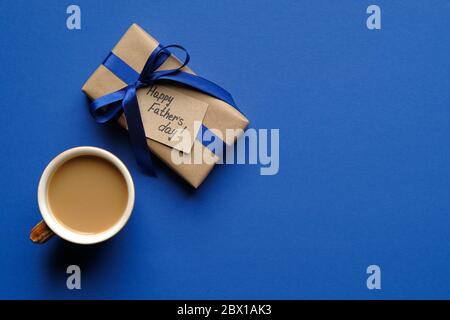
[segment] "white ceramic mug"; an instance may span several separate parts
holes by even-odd
[[[39,207],[43,220],[34,227],[30,234],[30,239],[35,243],[44,243],[55,234],[68,241],[80,244],[92,244],[104,241],[114,236],[124,227],[132,213],[135,199],[135,192],[132,178],[128,170],[121,160],[111,153],[103,149],[89,146],[82,146],[73,148],[65,151],[54,158],[46,167],[40,179],[38,190],[38,201]],[[83,234],[67,228],[56,219],[48,204],[47,190],[49,181],[52,175],[59,166],[71,159],[82,155],[88,155],[100,157],[108,161],[112,164],[121,172],[125,179],[128,191],[128,201],[125,209],[119,221],[108,229],[104,231],[94,234]]]

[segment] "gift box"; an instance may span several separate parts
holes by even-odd
[[[143,125],[145,129],[146,142],[152,154],[155,155],[191,185],[196,188],[203,182],[222,155],[216,154],[203,143],[197,134],[206,128],[212,130],[228,146],[233,145],[238,137],[234,135],[227,135],[226,130],[231,129],[243,132],[249,123],[246,117],[235,107],[221,99],[192,88],[167,81],[157,81],[150,86],[137,89],[136,94]],[[150,56],[160,43],[134,23],[111,51],[120,63],[124,63],[138,74],[142,72]],[[108,64],[104,62],[97,68],[84,85],[82,89],[93,101],[127,87],[127,82],[122,77],[113,72]],[[181,126],[192,129],[192,142],[176,146],[170,139],[174,130],[179,133]],[[169,70],[182,67],[180,70],[186,73],[196,75],[189,67],[183,66],[178,58],[171,54],[158,68],[158,70]],[[181,163],[173,160],[173,148],[177,148],[186,157],[191,158]],[[194,150],[202,150],[201,154],[210,160],[200,162],[194,159]],[[123,113],[118,119],[118,124],[127,129],[127,120]],[[196,129],[192,123],[201,121],[201,126]],[[180,127],[176,129],[171,128],[174,124]],[[176,114],[171,111],[178,110]]]

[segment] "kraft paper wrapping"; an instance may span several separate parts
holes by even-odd
[[[249,122],[239,111],[223,101],[200,92],[176,85],[158,83],[158,87],[174,89],[183,94],[207,103],[208,108],[202,123],[208,128],[219,130],[222,134],[225,144],[230,145],[235,143],[236,137],[225,137],[225,129],[240,129],[245,130]],[[115,46],[112,51],[136,71],[140,73],[151,53],[160,43],[136,24],[133,24]],[[171,157],[172,148],[147,137],[147,143],[152,153],[159,158],[189,183],[196,188],[202,183],[220,158],[215,155],[199,141],[195,140],[193,148],[201,148],[206,155],[215,159],[213,164],[207,163],[195,164],[193,158],[193,152],[184,156],[191,157],[191,164],[176,164],[172,162]],[[125,83],[101,64],[86,82],[82,89],[92,100],[126,87]],[[159,70],[172,69],[180,66],[179,60],[171,55]],[[126,129],[126,121],[123,114],[119,119],[119,124]],[[195,74],[190,68],[184,66],[183,71]]]

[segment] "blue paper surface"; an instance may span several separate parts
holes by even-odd
[[[450,58],[450,1],[284,1],[75,1],[81,7],[81,30],[66,29],[67,1],[4,1],[0,3],[1,64],[0,187],[1,192],[0,273],[0,298],[73,299],[77,298],[198,299],[232,298],[236,299],[419,298],[449,298],[450,236]],[[230,91],[255,128],[280,128],[280,172],[275,176],[261,176],[258,165],[235,165],[217,166],[199,190],[193,190],[165,166],[157,162],[158,180],[143,175],[135,163],[126,132],[114,126],[98,126],[91,117],[81,86],[131,24],[136,22],[163,43],[178,43],[189,49],[192,69]],[[48,162],[64,149],[84,144],[105,148],[120,157],[131,170],[136,186],[136,206],[130,222],[117,237],[97,247],[79,247],[54,238],[44,246],[33,245],[27,237],[32,226],[40,220],[36,194],[40,175]],[[66,289],[66,268],[75,263],[82,269],[82,290]],[[382,11],[382,30],[367,30],[368,5],[377,3]],[[366,268],[373,264],[381,267],[382,290],[368,290]]]

